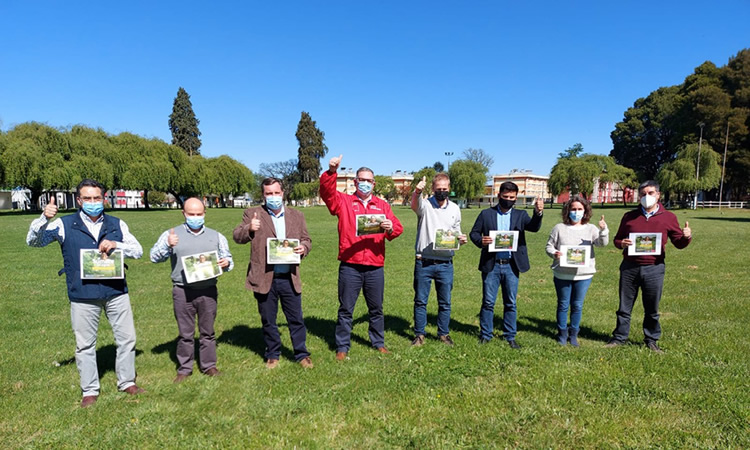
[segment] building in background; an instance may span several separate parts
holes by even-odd
[[[519,189],[517,200],[518,205],[531,205],[537,197],[542,198],[547,202],[551,202],[553,199],[548,189],[549,176],[533,174],[530,170],[520,169],[512,169],[508,174],[492,175],[492,197],[496,198],[499,194],[500,185],[505,182],[510,181],[516,184]]]

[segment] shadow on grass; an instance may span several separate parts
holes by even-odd
[[[739,222],[744,223],[750,223],[750,218],[744,217],[696,217],[696,219],[708,220],[721,221]]]
[[[217,339],[217,343],[224,343],[235,346],[245,348],[265,359],[266,344],[263,336],[263,332],[261,328],[251,328],[245,325],[235,325],[232,329],[224,331]],[[282,345],[281,356],[286,359],[294,360],[294,355],[292,351]],[[278,326],[280,336],[287,327],[285,326]]]
[[[336,351],[337,349],[335,338],[336,320],[326,319],[313,316],[305,318],[305,322],[308,332],[324,340],[331,351]],[[386,331],[391,331],[404,338],[410,341],[412,337],[410,333],[410,326],[409,322],[401,317],[385,314],[384,317],[384,327]],[[372,344],[366,339],[352,333],[351,341],[366,347],[372,347]],[[361,323],[369,323],[369,314],[364,314],[359,317],[352,320],[352,328]]]
[[[469,325],[455,320],[456,319],[451,318],[449,327],[451,332],[461,333],[475,337],[478,337],[479,333],[479,328],[473,325]],[[437,324],[437,315],[432,313],[427,313],[427,324]],[[502,320],[499,321],[502,323]]]
[[[151,350],[151,354],[158,354],[169,353],[170,358],[175,365],[175,370],[179,369],[179,363],[177,359],[176,352],[178,339],[177,337],[170,341],[154,346]],[[200,352],[195,350],[199,349],[199,339],[195,337],[193,345],[195,362],[199,368],[200,366]]]
[[[109,344],[97,349],[96,354],[97,364],[97,368],[100,378],[108,372],[115,372],[116,348],[115,344]],[[72,357],[60,362],[60,366],[66,366],[75,363],[75,357]],[[143,353],[141,350],[135,349],[136,357]]]
[[[518,331],[532,332],[551,339],[555,339],[557,335],[557,323],[551,320],[535,318],[536,317],[519,317],[518,324]],[[587,339],[605,342],[608,342],[611,336],[594,330],[589,327],[580,326],[579,337]]]

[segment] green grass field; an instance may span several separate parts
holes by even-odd
[[[518,302],[520,351],[511,350],[501,338],[481,347],[477,344],[481,281],[477,267],[479,250],[469,243],[456,256],[451,334],[457,345],[451,349],[436,340],[436,303],[433,292],[428,309],[428,342],[423,348],[410,348],[413,301],[412,279],[416,216],[409,208],[395,208],[406,232],[386,247],[386,343],[393,354],[381,355],[368,346],[365,301],[358,302],[350,361],[335,361],[333,338],[337,307],[337,236],[335,219],[322,207],[304,209],[313,243],[312,253],[302,264],[303,302],[314,369],[305,371],[294,362],[283,315],[278,316],[285,348],[280,366],[271,372],[264,367],[264,347],[256,304],[243,284],[250,248],[231,243],[231,230],[241,221],[242,209],[209,210],[206,223],[228,236],[236,267],[219,279],[219,311],[216,323],[220,378],[203,377],[198,371],[183,384],[174,385],[176,324],[172,311],[168,263],[151,265],[146,254],[161,232],[182,222],[180,211],[118,212],[144,247],[144,259],[129,262],[128,279],[138,335],[138,382],[148,393],[135,398],[116,391],[113,336],[105,318],[100,326],[98,349],[102,392],[93,408],[79,409],[80,393],[64,278],[56,276],[63,263],[57,243],[42,249],[25,247],[25,236],[34,215],[1,214],[0,317],[0,432],[3,447],[303,447],[307,448],[600,447],[750,447],[750,307],[749,246],[750,211],[676,211],[680,221],[689,220],[695,240],[685,251],[667,247],[667,276],[661,305],[664,355],[654,354],[642,346],[642,306],[634,308],[630,345],[614,349],[602,348],[615,324],[619,255],[612,245],[596,251],[598,269],[584,306],[580,349],[561,348],[554,342],[556,297],[544,247],[550,228],[560,221],[560,209],[547,210],[541,232],[527,234],[532,269],[521,277]],[[595,218],[603,212],[614,234],[625,208],[595,209]],[[464,231],[470,230],[479,209],[463,210]]]

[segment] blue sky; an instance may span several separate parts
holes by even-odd
[[[454,152],[453,161],[467,148],[482,148],[496,159],[491,173],[505,173],[516,167],[548,175],[558,153],[580,141],[588,153],[608,154],[611,149],[610,133],[629,105],[659,87],[677,84],[707,59],[721,67],[742,48],[750,47],[750,1],[627,1],[473,2],[441,1],[213,2],[182,1],[78,2],[6,0],[0,3],[0,127],[6,131],[13,125],[34,120],[62,127],[81,123],[115,133],[126,131],[171,142],[167,121],[178,86],[187,89],[200,122],[204,156],[231,155],[255,171],[260,164],[296,158],[296,127],[302,110],[309,112],[325,134],[330,157],[343,153],[342,167],[369,166],[382,175],[398,170],[414,171],[438,161],[448,162],[445,152]]]

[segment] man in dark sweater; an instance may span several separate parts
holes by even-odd
[[[691,241],[692,235],[687,220],[684,228],[680,229],[676,216],[659,203],[660,197],[659,186],[657,182],[650,180],[640,184],[639,191],[642,206],[625,214],[622,219],[614,240],[614,246],[623,250],[623,261],[620,267],[619,295],[620,299],[617,315],[617,322],[611,340],[604,346],[610,348],[624,344],[629,337],[631,313],[640,287],[644,309],[643,331],[645,344],[651,350],[658,353],[663,353],[657,343],[661,335],[658,310],[662,292],[665,269],[665,249],[668,238],[676,248],[681,249],[687,247]],[[643,252],[636,249],[631,233],[642,233],[661,234],[661,247],[654,248],[652,252]]]

